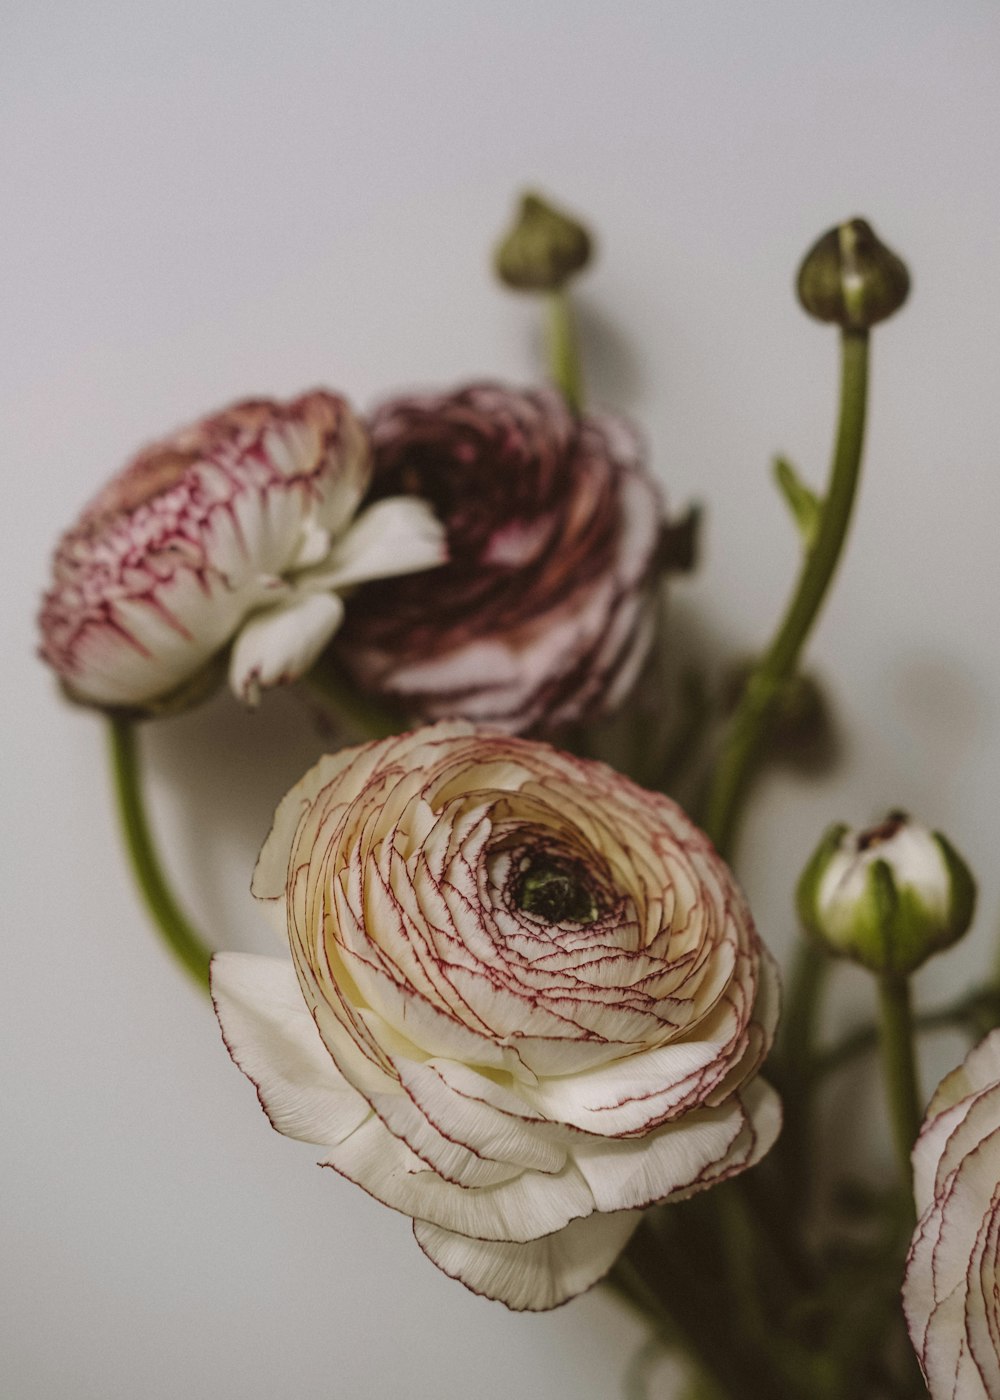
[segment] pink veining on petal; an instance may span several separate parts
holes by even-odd
[[[40,611],[41,654],[79,698],[97,703],[141,704],[186,681],[230,638],[236,626],[294,561],[305,518],[350,476],[352,496],[360,497],[370,467],[361,431],[344,399],[316,390],[286,404],[270,400],[249,400],[217,413],[140,452],[86,507],[77,523],[62,537],[54,558],[53,582]]]
[[[1000,1077],[1000,1030],[991,1032],[939,1086],[913,1151],[914,1172],[920,1217],[911,1242],[903,1289],[903,1304],[911,1339],[933,1400],[960,1394],[964,1400],[984,1400],[1000,1393]]]
[[[558,1235],[583,1219],[689,1196],[748,1168],[771,1146],[781,1122],[774,1092],[754,1078],[774,1034],[777,995],[774,965],[763,950],[745,901],[708,840],[667,797],[645,792],[609,768],[536,743],[454,720],[325,758],[281,804],[254,886],[273,900],[284,868],[286,922],[293,963],[336,1085],[348,1084],[372,1110],[362,1130],[334,1146],[325,1163],[393,1208],[465,1242],[460,1276],[505,1302],[544,1307],[555,1297],[543,1260],[558,1258]],[[568,902],[537,903],[532,893],[538,870],[568,883]],[[511,1286],[506,1267],[542,1268],[526,1293]],[[261,1064],[263,1050],[241,1048],[237,1062]],[[528,1250],[544,1236],[554,1249]]]

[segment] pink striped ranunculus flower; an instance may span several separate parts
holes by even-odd
[[[376,494],[414,493],[431,501],[447,529],[449,563],[403,588],[377,583],[361,590],[349,610],[337,649],[360,687],[392,698],[421,720],[462,716],[514,732],[551,728],[615,709],[635,679],[652,641],[664,502],[643,464],[635,436],[623,421],[609,416],[574,418],[560,395],[552,390],[522,391],[483,382],[443,395],[402,398],[383,404],[371,418]]]
[[[368,433],[343,398],[317,390],[287,403],[265,400],[243,401],[143,450],[93,500],[56,549],[52,585],[41,610],[42,656],[53,666],[73,698],[100,706],[147,709],[187,684],[227,647],[230,685],[238,697],[253,703],[262,688],[294,679],[308,668],[343,619],[342,591],[369,579],[427,568],[444,560],[443,532],[427,504],[413,497],[384,499],[357,514],[372,475]]]
[[[990,1033],[940,1085],[931,1102],[913,1154],[915,1196],[919,1219],[907,1262],[903,1301],[910,1333],[932,1400],[1000,1400],[1000,1029]]]
[[[544,745],[453,720],[323,758],[281,802],[255,872],[253,888],[289,941],[292,962],[240,953],[219,953],[212,963],[212,990],[226,1045],[279,1132],[323,1146],[325,1164],[408,1217],[420,1247],[445,1273],[515,1309],[551,1309],[605,1275],[650,1204],[684,1198],[746,1169],[771,1147],[781,1114],[773,1091],[755,1075],[771,1039],[777,1003],[774,971],[731,874],[705,836],[665,797],[644,791],[604,765],[568,756]]]

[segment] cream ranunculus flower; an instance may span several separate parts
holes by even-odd
[[[920,1218],[911,1245],[903,1291],[903,1301],[911,1337],[933,1400],[996,1400],[1000,1395],[1000,1032],[990,1033],[968,1056],[964,1064],[945,1077],[933,1098],[913,1153],[915,1199]]]
[[[369,580],[430,568],[446,559],[443,529],[426,503],[413,498],[384,499],[357,514],[373,472],[367,431],[343,398],[317,390],[288,403],[259,400],[240,402],[142,451],[107,485],[58,544],[52,582],[41,611],[42,655],[55,669],[74,699],[101,706],[147,709],[189,682],[230,642],[229,679],[236,696],[252,704],[262,688],[295,679],[310,666],[343,619],[342,591]]]
[[[225,1041],[277,1130],[326,1147],[325,1163],[413,1220],[417,1243],[444,1272],[515,1309],[549,1309],[591,1286],[608,1270],[648,1205],[692,1194],[747,1168],[769,1149],[779,1129],[780,1109],[773,1091],[754,1075],[771,1041],[777,1002],[776,976],[732,876],[704,835],[667,798],[644,791],[606,766],[455,720],[325,757],[284,799],[260,856],[252,887],[289,939],[293,962],[226,952],[212,960],[212,990]]]

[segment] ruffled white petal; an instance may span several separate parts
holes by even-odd
[[[525,1242],[561,1229],[572,1220],[594,1212],[593,1196],[575,1165],[568,1163],[558,1174],[548,1175],[527,1171],[515,1178],[489,1187],[464,1187],[445,1180],[424,1163],[377,1118],[369,1118],[322,1162],[362,1187],[373,1197],[404,1213],[465,1235],[507,1242]]]
[[[728,1007],[695,1038],[636,1053],[584,1073],[542,1079],[525,1097],[548,1118],[602,1136],[616,1137],[645,1131],[703,1102],[728,1068],[729,1060],[724,1047],[739,1036],[739,1024],[735,1013]]]
[[[640,1212],[620,1211],[613,1214],[595,1214],[572,1223],[564,1229],[528,1244],[506,1244],[472,1239],[439,1228],[419,1219],[414,1222],[414,1235],[422,1250],[444,1273],[464,1283],[473,1292],[504,1303],[513,1310],[542,1311],[552,1309],[588,1289],[606,1274],[640,1222]]]
[[[573,1150],[573,1157],[591,1189],[598,1209],[605,1211],[623,1208],[642,1208],[697,1185],[706,1172],[727,1157],[744,1123],[742,1108],[738,1100],[723,1109],[695,1111],[679,1121],[640,1137],[623,1139],[585,1140]]]
[[[445,530],[427,502],[408,497],[394,497],[379,501],[362,511],[334,544],[328,555],[309,577],[310,586],[338,590],[372,580],[423,571],[444,563],[448,557]]]
[[[550,1174],[561,1170],[566,1161],[567,1145],[571,1135],[537,1117],[519,1097],[513,1094],[504,1095],[511,1107],[507,1112],[499,1106],[505,1091],[484,1076],[453,1061],[430,1061],[420,1065],[411,1061],[396,1064],[402,1084],[420,1112],[431,1122],[446,1125],[449,1137],[489,1160],[518,1164],[522,1169]]]
[[[286,601],[251,616],[240,629],[233,646],[229,671],[230,686],[237,698],[251,705],[256,703],[263,689],[297,680],[312,664],[343,620],[344,604],[334,593],[297,593]]]
[[[273,1126],[286,1136],[332,1148],[372,1115],[369,1105],[339,1074],[324,1046],[303,998],[290,961],[234,952],[216,953],[211,965],[211,993],[226,1045],[235,1063],[255,1085],[259,1099]]]
[[[393,1134],[401,1138],[442,1177],[466,1187],[496,1185],[530,1171],[550,1175],[563,1170],[567,1160],[567,1147],[552,1140],[558,1131],[495,1111],[478,1096],[456,1094],[442,1075],[438,1064],[398,1060],[395,1065],[405,1092],[369,1094],[369,1101]]]

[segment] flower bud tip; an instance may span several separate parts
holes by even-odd
[[[845,330],[863,331],[894,314],[906,301],[910,287],[909,272],[901,259],[880,241],[868,223],[860,218],[854,218],[829,230],[812,247],[801,264],[797,278],[797,294],[802,307],[815,318],[840,325]]]
[[[592,239],[586,228],[567,214],[553,207],[535,193],[528,192],[523,195],[515,221],[496,249],[494,262],[497,275],[505,285],[518,290],[539,292],[560,290],[576,272],[588,265],[592,252]]]

